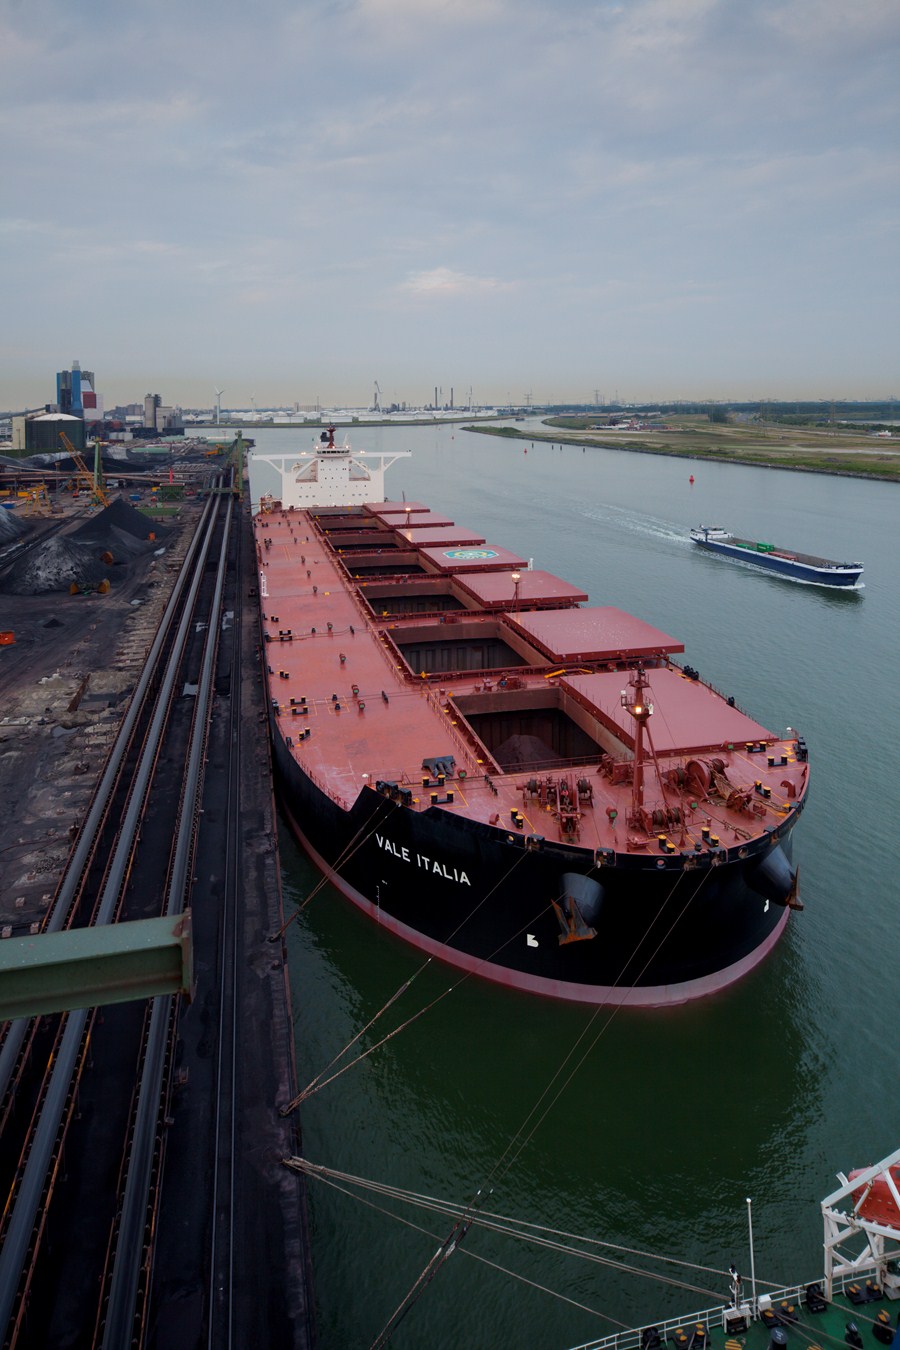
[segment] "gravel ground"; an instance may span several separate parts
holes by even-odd
[[[194,508],[186,508],[167,534],[164,554],[156,556],[154,543],[125,569],[111,569],[112,590],[106,595],[49,594],[24,597],[0,593],[0,631],[13,630],[16,643],[0,648],[0,931],[27,932],[30,925],[40,921],[55,890],[70,847],[70,833],[81,821],[153,637],[193,527]]]

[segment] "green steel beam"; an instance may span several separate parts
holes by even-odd
[[[179,992],[191,993],[192,980],[191,914],[189,910],[178,916],[113,924],[61,932],[0,940],[0,1021],[145,998],[160,994]]]

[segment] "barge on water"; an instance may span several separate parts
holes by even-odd
[[[772,544],[740,538],[717,526],[701,526],[690,531],[691,540],[707,551],[752,565],[795,581],[838,588],[859,588],[862,584],[860,580],[864,568],[861,562],[838,562],[793,550],[782,549]]]
[[[679,640],[612,606],[590,607],[585,592],[416,502],[383,500],[384,469],[404,453],[369,454],[334,444],[333,432],[307,453],[254,455],[250,467],[276,469],[281,488],[260,500],[254,520],[270,730],[282,807],[303,845],[339,890],[379,924],[429,954],[509,987],[582,1002],[657,1006],[682,1002],[724,988],[756,965],[775,944],[799,900],[790,837],[806,800],[809,764],[802,736],[770,732],[673,657],[684,650]]]

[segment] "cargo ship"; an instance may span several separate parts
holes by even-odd
[[[384,473],[404,452],[370,453],[335,444],[333,429],[306,452],[252,455],[251,484],[267,471],[277,488],[253,504],[263,657],[276,779],[284,815],[313,860],[338,889],[382,927],[450,965],[518,990],[587,1003],[663,1007],[713,993],[743,976],[774,947],[799,899],[790,836],[807,799],[807,744],[795,730],[774,734],[673,657],[685,650],[679,640],[612,606],[591,606],[586,592],[416,501],[384,500]]]
[[[708,551],[755,566],[793,580],[811,584],[843,588],[859,588],[864,567],[861,562],[838,562],[794,550],[784,549],[768,543],[740,538],[717,526],[701,526],[690,531],[691,540]]]
[[[727,1350],[786,1350],[791,1343],[814,1348],[825,1345],[848,1347],[853,1350],[879,1346],[900,1348],[900,1314],[896,1309],[900,1284],[900,1148],[871,1167],[838,1174],[839,1186],[821,1202],[823,1225],[823,1273],[806,1283],[779,1288],[756,1279],[749,1201],[750,1272],[742,1276],[733,1262],[729,1268],[728,1290],[719,1305],[586,1342],[572,1350],[709,1350],[723,1342]],[[665,1278],[657,1267],[654,1279]]]

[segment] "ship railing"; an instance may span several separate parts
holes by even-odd
[[[425,573],[397,574],[387,575],[380,577],[369,577],[361,579],[356,579],[356,584],[363,585],[370,583],[382,586],[389,586],[412,583],[425,585],[432,584],[438,580],[444,579],[440,573]],[[411,551],[411,548],[403,552]]]
[[[543,761],[531,761],[524,767],[516,766],[501,771],[505,777],[516,778],[525,775],[532,777],[536,774],[551,775],[557,777],[563,776],[570,770],[581,768],[588,768],[599,769],[599,757],[596,753],[592,755],[574,756],[561,762],[558,758],[553,758]],[[632,760],[624,760],[620,762],[631,764]]]
[[[425,685],[425,692],[428,703],[441,718],[447,734],[464,756],[467,773],[480,774],[495,770],[494,761],[480,741],[473,744],[462,734],[449,716],[440,695]]]
[[[724,1317],[726,1312],[736,1312],[732,1305],[724,1304],[705,1310],[690,1313],[680,1317],[646,1324],[655,1327],[664,1343],[676,1330],[702,1323],[707,1329],[715,1327],[724,1327]],[[570,1350],[641,1350],[642,1338],[645,1327],[642,1326],[583,1343]]]
[[[817,1276],[810,1282],[774,1290],[767,1289],[757,1297],[757,1309],[753,1309],[751,1300],[745,1299],[737,1309],[729,1300],[707,1309],[656,1322],[648,1322],[641,1326],[572,1346],[569,1350],[641,1350],[643,1332],[649,1327],[655,1327],[664,1343],[678,1330],[687,1329],[698,1323],[703,1324],[710,1332],[714,1327],[728,1331],[727,1320],[742,1315],[757,1321],[761,1315],[759,1305],[765,1295],[765,1306],[776,1309],[783,1302],[794,1304],[798,1309],[802,1307],[808,1285],[814,1281],[824,1289],[824,1276]],[[854,1276],[834,1280],[835,1291],[843,1293],[848,1283],[852,1283]]]
[[[462,670],[434,671],[426,673],[426,679],[432,683],[448,683],[472,680],[481,684],[487,683],[494,692],[508,687],[500,682],[510,677],[545,676],[549,667],[545,664],[537,666],[528,666],[477,668]],[[553,682],[547,679],[546,683],[549,687]]]
[[[462,613],[468,616],[471,611],[446,610],[396,611],[388,611],[386,615],[382,613],[376,613],[373,606],[370,612],[371,619],[376,623],[397,622],[409,623],[411,621],[420,621],[433,623],[440,620],[445,615],[449,613],[457,614]]]
[[[399,677],[402,683],[407,684],[411,683],[411,674],[394,642],[384,634],[375,631],[374,635],[377,645],[395,678]]]
[[[304,761],[303,766],[303,773],[318,787],[320,791],[343,809],[348,810],[352,804],[332,787]]]
[[[370,608],[360,595],[355,585],[352,584],[352,578],[348,587],[349,592],[356,607],[361,616],[366,623],[370,623],[372,619],[372,612]]]

